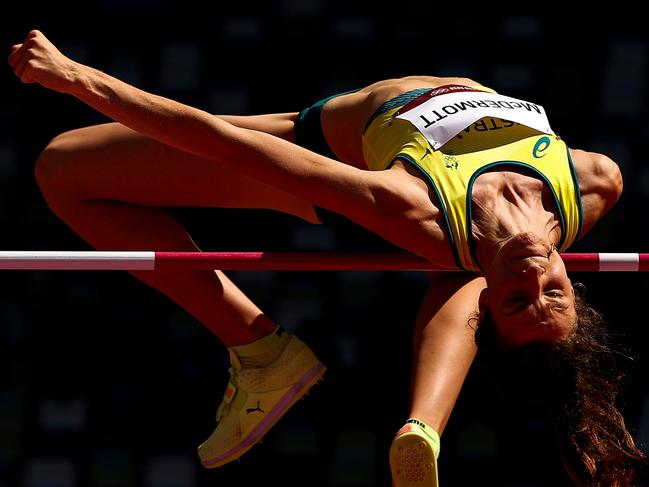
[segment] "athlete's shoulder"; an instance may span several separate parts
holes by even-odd
[[[597,221],[612,208],[621,196],[623,188],[623,181],[621,172],[617,164],[609,157],[599,153],[580,150],[570,149],[570,153],[577,176],[581,197],[583,224],[580,238],[584,236]]]
[[[614,199],[613,203],[618,199],[622,192],[623,188],[623,179],[621,171],[617,163],[609,157],[600,153],[576,149],[569,149],[577,175],[582,195],[594,192],[598,193],[608,199]]]

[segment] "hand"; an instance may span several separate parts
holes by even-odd
[[[15,73],[23,83],[37,83],[47,88],[61,92],[69,91],[73,84],[79,65],[65,56],[38,30],[32,30],[23,43],[12,46],[8,61]]]

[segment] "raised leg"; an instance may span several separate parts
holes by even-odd
[[[410,416],[423,421],[441,435],[447,423],[464,381],[477,351],[474,339],[474,331],[469,322],[472,315],[477,312],[479,292],[486,286],[485,279],[466,274],[452,275],[437,275],[433,276],[431,285],[426,295],[418,316],[413,339],[413,368],[412,372]]]
[[[314,223],[318,223],[313,204],[215,162],[177,150],[147,138],[117,123],[110,123],[71,131],[56,137],[47,147],[38,159],[35,170],[36,178],[51,209],[77,233],[94,247],[103,250],[141,250],[196,251],[197,247],[183,227],[164,210],[162,206],[192,206],[272,209],[288,213]],[[167,295],[211,330],[228,346],[248,343],[270,333],[274,328],[273,324],[221,271],[167,272],[132,272],[139,279]],[[229,117],[232,122],[292,140],[294,113],[253,117]]]
[[[470,325],[470,319],[477,311],[480,292],[486,285],[484,279],[467,274],[437,274],[431,273],[431,286],[425,297],[417,319],[413,340],[413,363],[409,419],[396,435],[390,450],[390,463],[394,487],[410,487],[426,485],[438,486],[437,457],[440,452],[440,437],[447,423],[477,350],[474,340],[474,330]]]

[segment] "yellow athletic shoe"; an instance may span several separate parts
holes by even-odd
[[[308,390],[320,380],[326,371],[325,365],[319,361],[311,349],[296,337],[290,335],[283,351],[277,360],[265,367],[243,368],[236,354],[231,351],[232,366],[230,370],[230,379],[222,402],[217,412],[217,427],[210,437],[197,449],[203,466],[207,468],[219,467],[240,457],[259,441],[282,416],[288,411],[291,406],[306,394]]]
[[[393,483],[393,487],[438,487],[437,458],[439,454],[440,444],[439,436],[436,431],[418,420],[412,418],[407,420],[405,425],[398,431],[391,445],[389,457]]]

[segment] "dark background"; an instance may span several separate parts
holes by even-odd
[[[202,469],[194,450],[210,433],[227,378],[227,359],[223,345],[181,309],[123,272],[4,272],[0,274],[0,486],[70,487],[254,485],[283,486],[389,486],[388,448],[393,435],[406,418],[411,330],[427,281],[420,273],[232,272],[231,277],[272,319],[302,336],[330,367],[325,380],[240,461],[211,472]],[[246,114],[299,110],[320,98],[381,79],[416,74],[468,76],[499,91],[545,105],[554,128],[571,147],[603,152],[617,161],[625,177],[625,191],[618,206],[573,251],[648,251],[649,166],[646,161],[648,40],[643,16],[611,3],[603,13],[565,12],[539,4],[528,11],[476,11],[459,2],[444,8],[424,0],[404,0],[381,7],[368,3],[316,0],[271,0],[259,3],[146,0],[104,0],[78,4],[21,2],[0,13],[0,52],[21,41],[30,29],[40,28],[67,55],[146,89],[214,112]],[[7,65],[0,72],[0,248],[10,250],[91,250],[49,211],[32,178],[33,162],[49,140],[60,132],[106,120],[72,98],[19,83]],[[471,373],[443,439],[439,473],[444,487],[480,485],[531,487],[566,485],[548,418],[497,398],[477,366]],[[359,230],[310,226],[290,217],[264,211],[187,209],[175,210],[204,250],[385,250],[386,244]],[[584,274],[572,276],[588,285],[588,300],[604,312],[616,337],[637,358],[621,406],[638,442],[649,444],[649,402],[646,303],[649,279],[641,274]]]

